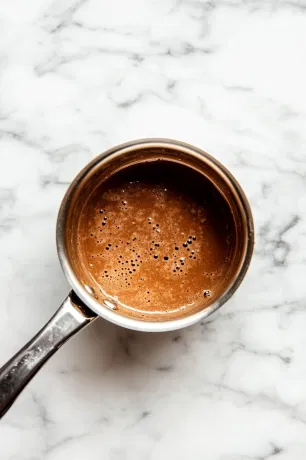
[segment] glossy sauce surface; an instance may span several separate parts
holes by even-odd
[[[117,173],[107,181],[99,185],[90,195],[81,212],[78,230],[78,257],[83,270],[87,271],[97,298],[102,301],[105,295],[114,297],[118,305],[123,305],[131,311],[133,315],[160,315],[178,312],[180,316],[188,314],[195,304],[210,302],[218,295],[221,284],[231,260],[235,239],[234,225],[230,211],[226,203],[207,178],[192,169],[173,162],[159,160],[130,167]]]

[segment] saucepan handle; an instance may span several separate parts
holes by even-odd
[[[37,372],[56,351],[71,337],[95,319],[98,316],[93,312],[72,292],[71,292],[64,301],[59,309],[46,325],[18,352],[0,369],[0,418],[4,415],[27,384]]]

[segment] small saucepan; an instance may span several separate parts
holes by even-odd
[[[164,139],[148,139],[135,141],[115,147],[98,156],[85,167],[73,181],[65,195],[60,208],[57,221],[57,247],[59,259],[64,273],[72,289],[56,313],[44,327],[18,352],[0,369],[0,417],[4,415],[26,385],[51,356],[71,337],[93,321],[99,316],[122,327],[139,331],[160,332],[173,330],[189,326],[206,317],[222,306],[234,293],[244,277],[250,262],[254,244],[253,221],[249,204],[240,186],[228,170],[210,155],[195,147],[181,142]],[[200,310],[187,316],[165,321],[149,321],[129,317],[123,314],[108,300],[98,301],[90,287],[83,282],[72,259],[70,247],[73,243],[72,231],[74,219],[76,219],[80,197],[90,190],[94,181],[102,181],[113,173],[136,162],[144,162],[156,155],[157,151],[159,156],[169,160],[181,161],[188,166],[196,168],[211,182],[227,201],[235,222],[236,232],[236,247],[227,282],[217,300],[210,304],[204,303]]]

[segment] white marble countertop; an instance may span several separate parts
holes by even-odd
[[[190,142],[212,153],[232,170],[246,191],[254,213],[257,242],[250,272],[235,296],[205,324],[198,324],[182,331],[158,335],[130,332],[99,320],[67,344],[39,373],[0,423],[0,460],[156,460],[306,460],[306,284],[305,280],[306,236],[306,0],[255,1],[215,0],[53,0],[9,0],[0,4],[0,260],[0,364],[4,362],[49,319],[69,290],[58,263],[55,244],[55,220],[60,201],[71,179],[92,157],[114,144],[140,137],[170,137]]]

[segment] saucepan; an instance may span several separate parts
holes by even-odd
[[[103,318],[122,327],[138,331],[153,332],[164,332],[189,326],[210,315],[224,304],[236,290],[244,277],[248,268],[252,254],[254,242],[253,221],[251,211],[246,196],[237,181],[229,171],[213,157],[200,149],[179,141],[164,139],[145,139],[130,142],[113,148],[96,157],[74,179],[64,197],[58,214],[56,238],[59,260],[65,275],[72,289],[58,310],[46,325],[19,351],[0,369],[0,417],[4,415],[27,384],[52,355],[72,336],[99,317]],[[84,191],[88,190],[96,180],[104,180],[123,167],[152,158],[157,153],[161,157],[182,161],[187,165],[201,169],[201,173],[208,178],[228,202],[235,222],[237,245],[232,270],[224,290],[211,305],[204,304],[201,310],[184,317],[162,321],[150,321],[132,318],[120,313],[108,299],[98,301],[90,287],[84,283],[76,269],[67,246],[72,242],[73,221],[78,211],[79,202]]]

